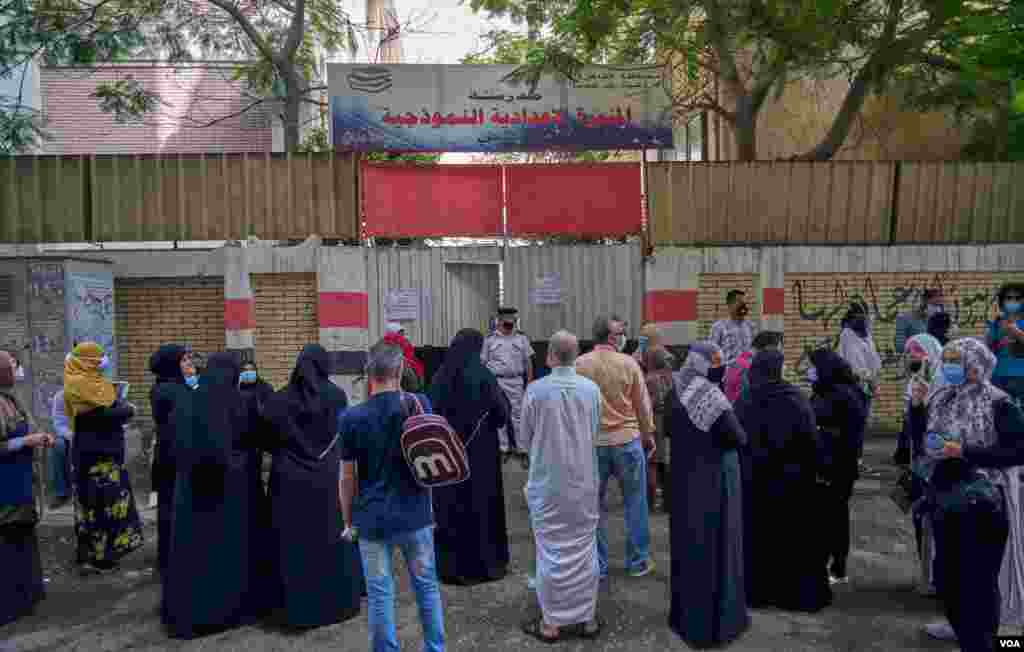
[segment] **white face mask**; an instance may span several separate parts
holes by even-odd
[[[16,367],[14,376],[16,380],[25,380],[25,372],[23,367],[20,364]]]
[[[621,334],[616,337],[615,342],[615,346],[617,350],[621,352],[625,348],[627,341],[625,334]]]

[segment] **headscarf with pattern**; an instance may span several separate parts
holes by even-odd
[[[0,441],[6,440],[17,425],[27,420],[32,428],[32,422],[31,415],[23,409],[13,392],[13,388],[15,381],[13,362],[14,358],[7,351],[0,351]]]
[[[911,361],[926,356],[929,373],[924,375],[929,384],[929,393],[932,394],[945,385],[945,380],[941,372],[943,345],[934,337],[926,333],[922,333],[909,338],[905,346],[904,361],[904,368],[908,370]],[[910,401],[914,379],[912,377],[907,384],[905,392],[905,400]]]
[[[929,400],[928,431],[956,435],[966,444],[985,446],[995,445],[997,440],[993,404],[1009,396],[990,382],[997,360],[990,350],[981,342],[972,338],[962,338],[948,344],[944,350],[958,352],[966,373],[976,370],[977,378],[974,382],[967,380],[960,386],[947,385],[936,391]]]
[[[96,342],[83,342],[76,346],[65,363],[64,372],[64,386],[65,412],[73,428],[76,416],[100,407],[110,407],[117,397],[113,384],[103,377],[99,367],[105,353],[104,349]]]
[[[722,351],[716,344],[705,341],[690,345],[687,357],[682,368],[674,377],[674,386],[680,401],[694,425],[703,432],[708,432],[723,413],[731,408],[731,404],[719,387],[707,380],[714,353],[722,355]]]

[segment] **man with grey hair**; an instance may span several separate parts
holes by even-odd
[[[522,409],[520,442],[529,454],[529,476],[525,490],[536,547],[536,590],[542,613],[542,618],[524,624],[523,631],[546,642],[557,641],[570,627],[585,637],[595,637],[601,628],[595,614],[600,571],[597,552],[597,528],[599,521],[597,454],[594,443],[600,429],[601,395],[598,385],[576,373],[575,366],[579,350],[577,338],[565,330],[555,333],[549,344],[547,363],[552,373],[528,386]]]
[[[401,347],[382,340],[370,349],[366,372],[372,388],[369,400],[346,411],[340,420],[342,470],[339,489],[345,540],[358,541],[366,583],[371,650],[398,650],[394,618],[394,586],[391,562],[395,548],[401,549],[409,570],[419,609],[426,652],[443,652],[445,645],[444,621],[436,568],[433,534],[434,523],[430,491],[419,486],[402,457],[400,440],[405,420],[410,414],[403,401],[400,385],[405,362]],[[432,411],[426,396],[416,394],[425,414]]]
[[[601,428],[595,443],[599,459],[601,520],[598,532],[598,549],[602,578],[608,574],[607,523],[607,509],[605,497],[609,479],[614,476],[618,480],[624,501],[627,536],[626,564],[628,573],[636,578],[646,575],[655,568],[650,553],[650,538],[647,496],[647,461],[656,449],[654,437],[655,427],[652,406],[641,367],[633,358],[622,353],[626,341],[624,320],[615,315],[597,317],[593,328],[595,347],[593,351],[579,358],[576,363],[577,372],[595,382],[601,390]]]

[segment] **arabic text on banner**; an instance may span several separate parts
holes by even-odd
[[[329,64],[328,69],[333,144],[337,149],[353,151],[420,151],[489,152],[564,149],[669,149],[673,147],[673,113],[669,88],[661,66],[592,66],[584,68],[574,80],[552,75],[543,76],[535,88],[503,81],[516,65],[383,65]]]

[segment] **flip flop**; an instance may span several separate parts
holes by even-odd
[[[603,621],[599,618],[595,617],[593,622],[596,627],[591,631],[587,631],[587,626],[589,623],[584,624],[581,628],[579,633],[579,637],[585,639],[596,639],[602,632],[604,625]]]
[[[543,631],[542,619],[538,618],[533,620],[527,621],[522,624],[521,628],[524,633],[546,644],[554,644],[562,641],[561,633],[554,637],[546,637]]]

